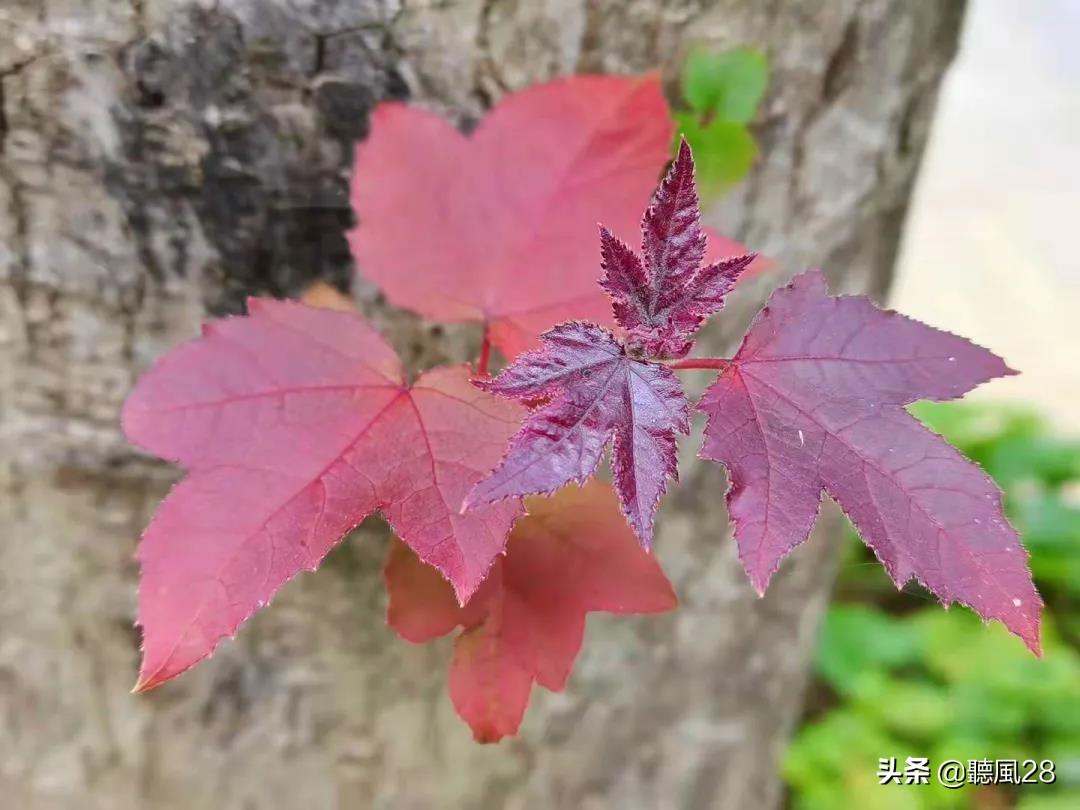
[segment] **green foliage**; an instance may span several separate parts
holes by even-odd
[[[986,627],[963,607],[944,612],[914,588],[898,593],[861,545],[852,540],[838,586],[838,601],[829,609],[814,661],[818,681],[811,700],[811,716],[790,746],[784,769],[795,809],[828,810],[855,807],[888,810],[995,807],[1040,810],[1080,807],[1080,512],[1075,499],[1080,480],[1080,443],[1057,437],[1039,418],[1025,411],[957,403],[917,405],[912,411],[986,469],[1005,490],[1007,510],[1032,553],[1032,568],[1049,608],[1044,626],[1045,657],[1036,660],[998,624]],[[930,757],[931,767],[946,759],[1054,759],[1057,765],[1055,785],[985,786],[947,790],[931,779],[930,786],[879,785],[876,775],[879,757],[896,757],[901,766],[907,756]]]
[[[751,122],[764,95],[768,76],[767,59],[762,52],[748,48],[739,48],[721,53],[699,50],[692,51],[686,60],[681,79],[682,96],[688,108],[675,114],[679,134],[685,136],[695,153],[699,190],[704,200],[714,198],[746,175],[759,151],[747,125]]]
[[[684,67],[682,77],[682,90],[684,98],[691,108],[703,114],[711,114],[722,120],[746,124],[752,119],[763,96],[767,85],[767,60],[764,54],[751,48],[739,48],[721,53],[715,53],[701,49],[690,52]]]

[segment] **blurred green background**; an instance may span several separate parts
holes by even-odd
[[[783,761],[790,806],[801,810],[959,808],[1019,808],[1023,810],[1062,810],[1080,808],[1080,442],[1058,434],[1033,412],[1001,404],[921,403],[911,411],[985,468],[1006,493],[1006,509],[1029,549],[1034,577],[1047,605],[1043,626],[1044,659],[1037,659],[998,623],[986,626],[966,607],[943,610],[934,598],[912,583],[899,592],[852,529],[833,600],[820,636],[805,717]],[[944,759],[1051,759],[1056,763],[1054,785],[969,785],[954,791],[938,785],[932,768]],[[894,756],[901,771],[908,756],[929,757],[932,775],[928,786],[879,785],[878,758]]]

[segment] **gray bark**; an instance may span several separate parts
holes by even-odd
[[[758,44],[770,52],[770,93],[756,127],[764,156],[750,178],[714,215],[715,225],[779,259],[781,272],[748,288],[707,343],[723,350],[779,275],[811,264],[826,267],[837,289],[884,292],[940,78],[953,54],[963,1],[851,0],[309,0],[6,0],[0,10],[0,738],[0,794],[3,805],[22,808],[198,808],[521,807],[549,808],[770,807],[779,800],[776,763],[799,709],[808,653],[828,589],[836,554],[824,531],[786,564],[764,600],[756,598],[739,568],[725,526],[723,472],[683,454],[684,480],[662,509],[657,548],[683,599],[677,614],[649,619],[595,618],[566,694],[536,693],[519,739],[493,747],[474,746],[444,693],[447,646],[409,647],[384,628],[380,562],[386,534],[368,528],[340,546],[320,572],[292,581],[274,602],[201,667],[147,696],[129,696],[137,664],[133,546],[176,470],[135,453],[117,429],[118,408],[137,374],[209,315],[240,310],[245,294],[293,295],[317,277],[348,286],[353,271],[342,233],[349,223],[346,184],[352,142],[364,136],[368,112],[380,99],[409,97],[468,126],[500,93],[573,71],[675,71],[688,45]],[[442,330],[384,307],[375,291],[357,279],[352,291],[412,364],[426,364],[476,348],[476,330]]]

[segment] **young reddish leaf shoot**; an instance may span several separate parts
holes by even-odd
[[[493,742],[517,732],[534,682],[553,691],[563,690],[582,642],[586,614],[591,611],[632,614],[665,612],[676,607],[675,593],[653,557],[639,547],[618,511],[616,499],[609,486],[594,480],[580,489],[569,486],[549,498],[528,501],[529,514],[515,524],[505,558],[500,556],[486,581],[465,607],[459,607],[445,581],[399,542],[390,547],[385,573],[389,596],[388,623],[406,640],[419,643],[445,635],[460,625],[462,632],[455,640],[449,692],[458,712],[470,725],[478,742]]]
[[[707,237],[701,225],[691,148],[685,143],[643,217],[641,257],[615,236],[629,231],[666,155],[671,127],[657,78],[566,78],[506,97],[468,138],[430,114],[392,103],[377,109],[368,141],[358,148],[352,198],[361,223],[349,237],[360,266],[396,303],[438,320],[484,322],[485,336],[475,381],[466,365],[429,370],[410,386],[392,348],[333,289],[314,289],[308,296],[338,310],[252,299],[248,315],[208,324],[201,337],[172,351],[143,376],[125,404],[122,423],[129,440],[189,471],[160,507],[140,543],[139,623],[145,640],[137,690],[155,687],[206,657],[299,571],[314,568],[347,531],[378,510],[412,551],[394,545],[386,567],[390,625],[411,641],[433,638],[460,626],[450,678],[451,698],[480,741],[516,733],[534,682],[553,690],[565,686],[589,611],[658,612],[675,606],[671,587],[649,554],[658,502],[677,473],[676,436],[689,430],[687,400],[673,370],[708,369],[718,376],[696,407],[709,416],[701,455],[728,467],[728,504],[741,559],[755,588],[762,592],[783,558],[809,535],[823,491],[841,505],[899,586],[914,576],[944,601],[969,604],[985,619],[998,619],[1038,653],[1040,604],[1019,538],[1003,514],[1001,494],[983,472],[903,410],[918,399],[951,399],[1010,369],[989,351],[853,296],[829,297],[821,272],[806,273],[773,294],[732,358],[687,358],[694,334],[753,263],[728,241]],[[615,491],[591,479],[607,446],[612,446]],[[486,376],[491,345],[518,358],[493,379]],[[529,501],[530,513],[515,526],[509,556],[501,556],[525,495],[556,493]],[[614,228],[601,230],[602,279],[592,230],[598,217]],[[604,326],[625,329],[625,343]]]
[[[669,369],[717,369],[720,375],[697,407],[709,415],[702,457],[723,463],[731,473],[729,505],[741,558],[755,588],[761,593],[784,556],[809,535],[823,490],[840,503],[899,586],[914,576],[947,604],[957,601],[970,605],[985,619],[998,619],[1038,653],[1040,604],[1019,538],[1004,516],[1000,492],[984,472],[902,410],[919,399],[954,399],[985,380],[1011,373],[1000,358],[965,340],[876,307],[864,296],[829,298],[821,273],[808,273],[774,294],[746,336],[736,357],[662,361],[687,354],[692,336],[707,315],[718,310],[750,256],[699,268],[704,251],[690,149],[685,142],[644,217],[643,262],[605,229],[601,233],[605,289],[612,295],[616,319],[628,332],[629,350],[598,326],[573,321],[543,335],[544,349],[521,356],[493,381],[475,381],[481,389],[515,399],[550,397],[552,401],[529,414],[498,466],[469,493],[464,506],[488,504],[504,497],[547,492],[568,480],[582,481],[594,472],[609,436],[615,435],[614,466],[617,487],[627,518],[647,548],[651,540],[653,516],[668,477],[676,478],[674,434],[686,430],[683,394]]]
[[[583,482],[593,474],[607,445],[613,440],[613,471],[623,510],[644,547],[651,547],[655,514],[669,478],[677,478],[675,434],[688,432],[687,403],[676,376],[660,363],[639,361],[636,356],[682,356],[691,348],[691,337],[707,314],[720,308],[728,291],[754,258],[752,254],[701,267],[707,240],[702,231],[690,149],[683,140],[677,160],[654,195],[642,221],[644,264],[605,228],[601,229],[605,275],[600,283],[613,297],[615,318],[629,334],[629,348],[597,325],[571,321],[541,335],[542,349],[522,354],[495,379],[475,382],[485,390],[522,401],[552,400],[531,413],[497,468],[471,491],[463,508],[498,502],[501,498],[551,492],[570,481]]]

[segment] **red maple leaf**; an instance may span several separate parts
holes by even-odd
[[[449,692],[459,714],[469,723],[478,742],[493,742],[517,732],[534,682],[553,691],[563,690],[582,642],[586,614],[592,610],[619,613],[659,613],[676,607],[676,595],[654,558],[639,547],[616,508],[616,499],[609,486],[593,480],[583,488],[567,487],[549,499],[529,499],[529,514],[515,524],[506,555],[497,561],[485,583],[465,607],[459,607],[444,580],[400,543],[391,545],[385,571],[389,600],[387,623],[406,640],[419,643],[443,636],[459,626],[464,628],[455,641]]]
[[[642,220],[642,251],[644,263],[606,228],[601,229],[604,276],[600,284],[612,297],[614,314],[618,323],[628,331],[631,344],[649,356],[682,357],[689,352],[693,344],[689,337],[699,329],[705,318],[722,308],[726,296],[755,258],[754,254],[737,256],[703,266],[708,241],[700,223],[699,201],[694,178],[694,166],[690,148],[683,138],[676,161],[655,194]]]
[[[748,332],[735,356],[697,406],[709,416],[701,457],[724,463],[731,476],[728,502],[741,559],[755,587],[762,592],[784,556],[808,536],[824,490],[841,505],[899,587],[913,576],[946,602],[967,603],[986,619],[999,619],[1038,653],[1041,600],[1033,585],[1024,547],[1004,516],[1000,491],[984,472],[907,413],[902,407],[919,399],[951,400],[990,378],[1013,373],[1000,358],[966,340],[874,306],[865,296],[829,297],[823,274],[811,271],[774,293]]]
[[[493,380],[475,380],[474,385],[501,396],[526,401],[550,398],[550,402],[531,412],[497,467],[471,490],[464,505],[466,509],[528,494],[550,493],[571,481],[582,483],[594,474],[605,448],[613,439],[613,467],[615,483],[624,512],[645,548],[651,545],[655,513],[669,477],[677,478],[675,433],[688,433],[688,405],[677,377],[663,365],[635,360],[609,331],[592,324],[571,321],[541,335],[542,348],[521,355]]]
[[[506,95],[467,137],[432,112],[397,103],[384,103],[373,112],[370,136],[357,147],[351,195],[359,225],[348,235],[360,271],[383,290],[393,304],[441,322],[480,321],[488,324],[492,341],[510,358],[535,345],[537,335],[552,325],[575,317],[611,324],[610,303],[597,284],[600,270],[593,223],[604,221],[618,233],[632,230],[668,156],[673,124],[656,75],[641,77],[591,76],[567,77]],[[715,235],[710,244],[718,257],[743,251],[740,245]]]
[[[202,337],[173,350],[142,377],[123,408],[123,427],[130,441],[190,470],[162,504],[143,537],[137,554],[142,566],[138,620],[143,629],[143,659],[137,689],[148,689],[184,671],[205,657],[299,570],[313,570],[344,534],[378,509],[410,547],[451,581],[462,602],[471,596],[504,546],[511,524],[523,509],[517,500],[462,517],[457,509],[468,489],[497,459],[520,418],[520,407],[473,388],[466,366],[435,369],[407,386],[396,354],[359,315],[270,300],[250,300],[248,317],[230,318],[205,326]]]

